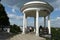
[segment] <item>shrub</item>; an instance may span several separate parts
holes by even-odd
[[[54,39],[55,40],[60,40],[60,28],[52,28],[52,40]],[[56,29],[57,29],[57,30],[56,31]]]
[[[13,24],[10,28],[10,32],[13,33],[21,33],[21,31],[20,27],[14,24],[14,26]]]

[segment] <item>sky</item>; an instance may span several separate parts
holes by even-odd
[[[5,8],[5,10],[7,14],[7,15],[9,18],[10,23],[11,25],[15,24],[19,26],[22,26],[23,24],[23,14],[20,9],[24,4],[25,3],[31,1],[35,1],[33,0],[1,0],[1,2]],[[49,4],[53,6],[54,10],[50,15],[51,25],[51,27],[60,27],[60,0],[41,0],[39,1],[44,1],[49,3]],[[28,26],[34,26],[34,18],[33,17],[29,17],[27,18],[28,22]],[[43,17],[40,17],[39,20],[39,25],[42,25],[43,27],[44,23]],[[47,20],[45,21],[47,22]],[[47,27],[47,23],[46,24]],[[46,19],[47,19],[47,18],[46,17]]]

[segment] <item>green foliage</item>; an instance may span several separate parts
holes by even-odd
[[[60,28],[52,28],[52,40],[60,40]]]
[[[14,25],[11,26],[10,31],[12,33],[17,33],[21,32],[21,31],[20,27],[14,24]]]
[[[9,26],[10,25],[8,16],[7,15],[4,7],[1,3],[0,6],[0,26],[4,26],[2,25],[7,26]]]

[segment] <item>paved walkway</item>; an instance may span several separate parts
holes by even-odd
[[[9,40],[9,39],[11,35],[8,33],[4,32],[0,32],[0,40]]]
[[[13,35],[8,33],[2,32],[0,32],[0,40],[45,40],[45,38],[35,36],[35,34],[33,33],[29,33],[24,35],[22,34]]]
[[[26,34],[22,35],[24,34],[19,34],[11,38],[10,40],[45,40],[45,38],[39,37],[32,33],[28,33],[30,34]]]

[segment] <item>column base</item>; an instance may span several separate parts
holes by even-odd
[[[36,32],[35,28],[34,31],[35,32]]]
[[[26,34],[24,33],[22,32],[22,34]]]
[[[51,39],[52,37],[52,35],[50,34],[45,34],[43,35],[39,35],[42,37]]]
[[[50,39],[52,36],[52,34],[48,34],[49,36]]]
[[[39,36],[39,34],[36,34],[36,36]]]

